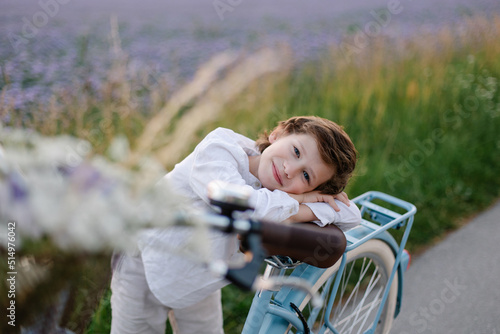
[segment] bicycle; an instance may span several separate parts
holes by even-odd
[[[417,208],[410,203],[384,193],[370,191],[351,200],[360,207],[363,219],[361,225],[344,233],[334,226],[320,227],[310,224],[287,225],[233,218],[233,212],[249,210],[244,194],[228,188],[211,190],[211,203],[221,208],[221,215],[211,215],[202,219],[210,226],[228,233],[238,233],[243,239],[243,243],[252,255],[252,260],[242,268],[231,269],[220,263],[212,264],[213,269],[241,288],[257,290],[241,334],[285,333],[308,334],[331,333],[388,333],[401,308],[404,273],[409,265],[410,257],[405,248]],[[404,232],[399,243],[387,230],[403,228]],[[262,262],[266,262],[264,273],[261,277],[259,272]],[[181,217],[178,222],[186,222],[189,218]]]

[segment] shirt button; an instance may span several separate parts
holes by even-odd
[[[261,186],[260,182],[255,182],[254,185],[256,188],[260,188]]]

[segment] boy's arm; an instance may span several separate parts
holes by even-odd
[[[332,223],[336,225],[344,231],[346,231],[360,224],[361,222],[361,215],[359,209],[356,204],[350,201],[344,192],[336,195],[328,195],[322,194],[316,191],[299,195],[293,194],[288,194],[293,198],[297,200],[300,204],[298,213],[290,217],[287,221],[292,223],[313,221],[320,226],[324,226]]]
[[[326,203],[332,207],[336,212],[341,211],[336,201],[337,200],[343,203],[347,206],[352,205],[346,193],[344,192],[334,195],[323,194],[319,191],[312,191],[307,193],[299,194],[288,193],[288,195],[297,201],[301,204],[306,203],[315,203],[317,202]]]
[[[338,202],[338,206],[340,207],[340,211],[336,211],[330,206],[324,203],[305,203],[314,214],[317,218],[314,222],[320,226],[324,226],[330,224],[334,224],[344,231],[344,232],[359,225],[362,220],[361,213],[359,209],[355,203],[351,202],[350,207],[341,202]]]
[[[318,219],[314,214],[313,212],[308,206],[304,204],[300,204],[299,207],[298,213],[292,216],[285,221],[285,222],[290,223],[298,223],[309,222],[318,220]]]

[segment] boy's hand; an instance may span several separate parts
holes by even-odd
[[[336,199],[340,201],[350,207],[350,203],[347,194],[344,192],[334,195],[323,194],[319,191],[312,191],[307,193],[299,194],[288,194],[293,198],[299,202],[299,204],[306,203],[324,202],[329,204],[335,211],[340,211],[340,209],[334,200]]]
[[[340,193],[332,196],[336,199],[343,203],[349,207],[350,206],[350,202],[348,196],[345,192],[342,192]]]

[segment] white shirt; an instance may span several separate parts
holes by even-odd
[[[296,214],[299,208],[299,203],[284,192],[279,190],[270,191],[262,186],[258,179],[250,173],[248,156],[260,154],[254,141],[229,129],[218,128],[206,136],[188,157],[178,164],[164,177],[169,186],[186,198],[196,208],[205,210],[210,209],[207,193],[207,186],[210,181],[218,180],[247,187],[251,193],[250,204],[254,209],[251,218],[280,222]],[[145,233],[139,244],[147,280],[152,292],[162,303],[171,308],[185,308],[201,300],[229,283],[222,278],[215,276],[204,266],[195,261],[190,261],[184,257],[166,250],[188,249],[196,246],[201,239],[196,240],[190,239],[192,232],[186,228],[172,228],[160,230],[151,230]],[[361,222],[360,211],[353,202],[349,207],[337,200],[341,212],[337,212],[326,203],[311,203],[307,204],[319,220],[315,223],[321,226],[331,223],[335,224],[344,231],[356,226]],[[212,258],[229,262],[238,254],[238,239],[234,236],[213,231],[204,236],[204,241],[208,238]]]

